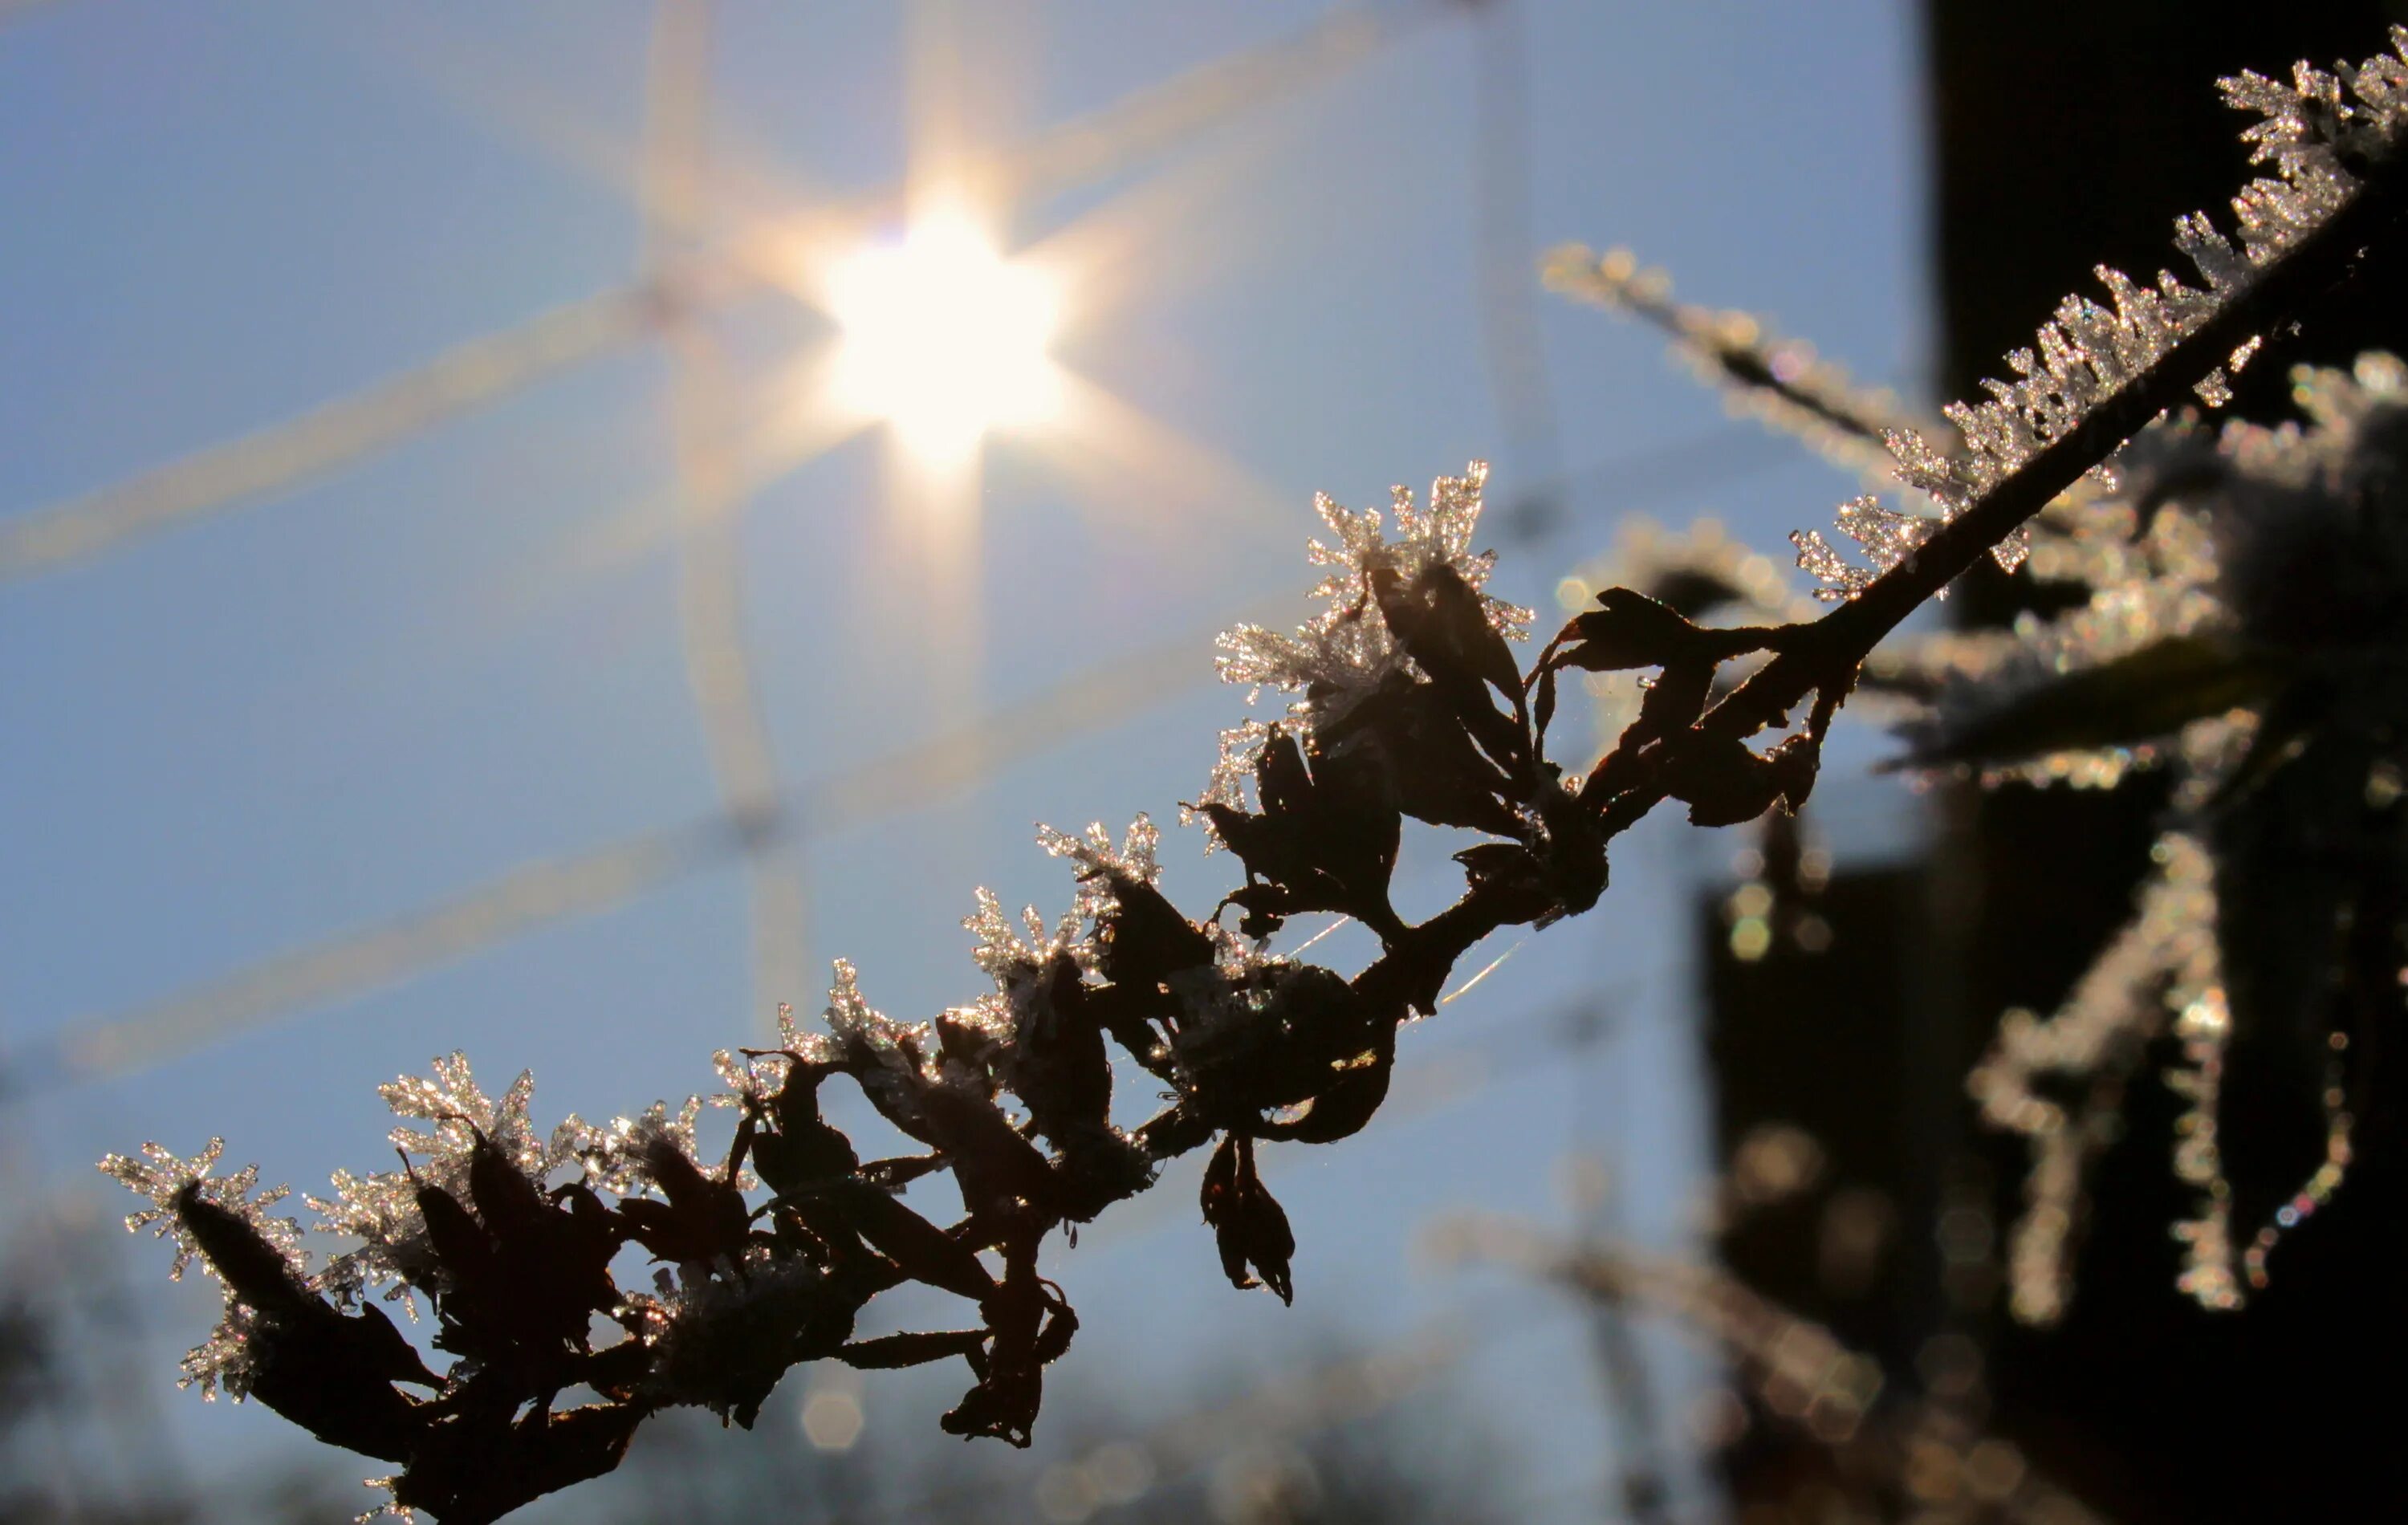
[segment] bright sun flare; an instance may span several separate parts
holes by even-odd
[[[915,220],[900,242],[860,251],[830,273],[829,309],[843,334],[836,378],[840,401],[890,424],[906,451],[924,464],[961,462],[991,430],[1045,423],[1059,410],[1061,381],[1047,353],[1057,318],[1056,294],[1043,275],[1025,263],[1009,262],[968,216],[948,211]]]

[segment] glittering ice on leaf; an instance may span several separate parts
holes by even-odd
[[[707,1099],[710,1105],[758,1110],[771,1094],[782,1087],[791,1066],[797,1061],[819,1065],[833,1065],[839,1057],[838,1043],[828,1034],[806,1031],[796,1019],[792,1003],[780,1003],[778,1017],[778,1047],[765,1053],[740,1053],[724,1048],[713,1053],[714,1067],[729,1089]]]
[[[783,1053],[752,1056],[723,1048],[713,1052],[713,1067],[728,1089],[705,1099],[710,1105],[756,1112],[767,1104],[781,1087],[792,1061]]]
[[[1079,868],[1078,889],[1071,914],[1092,927],[1118,907],[1111,883],[1116,875],[1148,885],[1157,883],[1160,871],[1157,860],[1159,831],[1147,813],[1140,813],[1116,847],[1108,830],[1099,823],[1091,823],[1082,836],[1074,836],[1042,825],[1038,829],[1038,841],[1051,856],[1070,858]]]
[[[529,1113],[534,1083],[531,1072],[523,1072],[497,1101],[481,1090],[465,1053],[457,1052],[432,1061],[433,1077],[405,1076],[378,1088],[395,1115],[433,1125],[429,1128],[396,1127],[389,1136],[395,1147],[415,1158],[409,1170],[356,1174],[341,1170],[332,1175],[333,1197],[307,1199],[323,1219],[320,1230],[356,1237],[361,1246],[333,1259],[319,1278],[319,1288],[342,1305],[353,1305],[365,1289],[383,1286],[387,1301],[400,1300],[414,1318],[417,1310],[408,1288],[434,1288],[437,1261],[417,1198],[421,1187],[441,1188],[462,1201],[470,1201],[469,1165],[479,1133],[540,1190],[552,1172],[571,1158],[581,1126],[572,1119],[548,1136],[538,1133]]]
[[[1010,1044],[1039,1016],[1049,1001],[1048,986],[1057,960],[1067,958],[1082,972],[1093,969],[1096,953],[1088,933],[1091,924],[1083,897],[1050,928],[1034,906],[1025,907],[1018,923],[1003,912],[1000,902],[989,889],[976,890],[977,911],[962,924],[977,938],[973,960],[996,983],[996,992],[946,1014],[956,1027],[979,1034],[995,1046],[995,1059],[1001,1064],[1007,1085],[1010,1079]]]
[[[838,959],[832,965],[834,979],[824,1017],[840,1052],[850,1057],[867,1051],[886,1065],[914,1072],[918,1067],[918,1056],[929,1038],[928,1025],[899,1022],[869,1006],[859,991],[857,969],[848,960]]]
[[[433,1060],[434,1079],[408,1075],[378,1088],[394,1115],[434,1123],[432,1131],[399,1126],[389,1135],[395,1147],[408,1154],[426,1156],[431,1164],[464,1168],[479,1133],[521,1169],[538,1177],[558,1161],[550,1142],[538,1136],[527,1111],[535,1085],[531,1071],[523,1071],[499,1101],[490,1100],[477,1083],[466,1054],[458,1052]]]
[[[1204,822],[1208,835],[1208,854],[1224,846],[1203,806],[1221,805],[1240,810],[1249,809],[1250,787],[1264,749],[1273,733],[1268,723],[1251,720],[1220,732],[1217,757],[1205,788],[1192,804],[1182,804],[1180,818],[1182,826]]]
[[[1050,928],[1034,906],[1025,907],[1018,926],[1002,911],[998,899],[982,886],[976,891],[977,911],[962,924],[978,939],[973,960],[1008,993],[1016,984],[1027,980],[1055,957],[1067,955],[1085,962],[1088,952],[1081,929],[1085,919],[1075,905]]]
[[[577,1145],[589,1182],[621,1197],[638,1196],[659,1186],[664,1154],[681,1158],[707,1176],[714,1177],[723,1167],[703,1167],[697,1151],[695,1126],[703,1103],[699,1098],[689,1096],[676,1114],[670,1114],[665,1101],[656,1101],[634,1118],[620,1116],[606,1127],[585,1129]]]
[[[169,1276],[179,1281],[195,1259],[213,1275],[217,1273],[176,1208],[188,1188],[199,1199],[236,1216],[277,1249],[297,1278],[306,1270],[307,1253],[299,1247],[300,1230],[292,1220],[269,1216],[265,1209],[286,1199],[290,1188],[280,1186],[252,1198],[259,1171],[254,1164],[230,1175],[214,1176],[209,1173],[223,1152],[223,1139],[211,1137],[201,1152],[187,1160],[155,1142],[143,1144],[139,1158],[119,1154],[107,1155],[97,1168],[139,1195],[149,1198],[154,1205],[128,1216],[125,1221],[129,1232],[151,1228],[155,1236],[169,1240],[177,1249]]]
[[[308,1197],[308,1205],[322,1216],[319,1230],[360,1239],[360,1247],[333,1257],[316,1280],[317,1288],[344,1307],[356,1306],[362,1293],[381,1286],[386,1302],[400,1301],[411,1320],[418,1316],[411,1288],[434,1288],[437,1263],[411,1183],[403,1173],[373,1173],[364,1177],[340,1168],[331,1174],[332,1198]]]
[[[279,1187],[251,1197],[259,1176],[256,1165],[222,1177],[208,1173],[222,1155],[224,1141],[213,1137],[199,1154],[186,1160],[155,1143],[144,1144],[140,1158],[112,1153],[100,1160],[98,1168],[154,1204],[126,1218],[129,1232],[149,1228],[177,1247],[170,1276],[179,1281],[195,1260],[224,1285],[225,1303],[222,1319],[208,1339],[181,1358],[179,1388],[199,1387],[204,1399],[212,1401],[222,1392],[238,1402],[250,1391],[258,1341],[265,1328],[263,1316],[238,1298],[234,1287],[209,1259],[188,1217],[189,1204],[200,1202],[230,1215],[279,1256],[297,1285],[306,1275],[307,1252],[299,1247],[300,1229],[290,1219],[269,1216],[266,1209],[287,1198],[289,1188]]]
[[[1410,488],[1392,488],[1393,540],[1379,510],[1350,511],[1324,494],[1314,503],[1335,543],[1315,540],[1308,545],[1308,560],[1330,570],[1312,594],[1328,607],[1290,636],[1255,625],[1242,625],[1221,635],[1218,671],[1225,682],[1297,694],[1289,711],[1288,727],[1302,740],[1316,724],[1334,720],[1412,660],[1386,626],[1370,586],[1373,572],[1393,571],[1408,583],[1432,568],[1447,567],[1475,591],[1484,587],[1495,554],[1472,550],[1488,468],[1475,460],[1463,477],[1436,479],[1426,510],[1418,507]],[[1255,734],[1242,727],[1224,738],[1223,758],[1204,798],[1228,801],[1232,789],[1243,790],[1236,772]],[[1491,626],[1510,639],[1524,639],[1532,612],[1483,594],[1481,603]]]
[[[204,1343],[188,1351],[179,1361],[179,1389],[198,1388],[204,1402],[214,1402],[221,1393],[238,1403],[249,1395],[256,1369],[260,1341],[273,1337],[277,1328],[249,1304],[229,1299],[222,1320]]]

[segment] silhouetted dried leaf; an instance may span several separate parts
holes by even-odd
[[[1286,1303],[1294,1301],[1290,1266],[1297,1244],[1283,1211],[1262,1186],[1254,1162],[1252,1138],[1235,1129],[1226,1134],[1209,1162],[1202,1185],[1201,1205],[1205,1221],[1214,1229],[1224,1269],[1234,1286],[1241,1289],[1256,1286],[1255,1273]]]

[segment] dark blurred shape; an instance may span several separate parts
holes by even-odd
[[[1775,812],[1759,829],[1764,842],[1737,886],[1702,906],[1701,933],[1707,951],[1708,1050],[1716,1093],[1715,1142],[1725,1174],[1718,1254],[1741,1283],[1829,1331],[1891,1374],[1909,1372],[1933,1317],[1931,1237],[1911,1230],[1935,1222],[1945,1187],[1946,1153],[1915,1146],[1918,1135],[1942,1134],[1958,1078],[1941,1057],[1912,1042],[1925,1007],[1928,871],[1922,864],[1866,865],[1837,870],[1799,844],[1798,823]],[[1809,1494],[1839,1488],[1839,1453],[1796,1426],[1761,1421],[1733,1426],[1720,1455],[1737,1518],[1788,1509]]]
[[[19,1302],[0,1306],[0,1429],[15,1426],[39,1402],[50,1365],[40,1325],[31,1309]]]
[[[2063,1481],[2125,1521],[2387,1517],[2408,1505],[2408,1479],[2382,1403],[2360,1397],[2372,1351],[2408,1347],[2397,1275],[2407,1243],[2397,1110],[2360,1119],[2359,1157],[2334,1209],[2282,1246],[2270,1288],[2239,1315],[2207,1314],[2172,1290],[2180,1252],[2165,1227],[2186,1203],[2166,1144],[2179,1109],[2148,1065],[2129,1098],[2125,1138],[2101,1159],[2069,1317],[2051,1331],[2023,1330],[1997,1312],[1990,1375],[2000,1425]],[[2198,207],[2222,213],[2243,158],[2212,79],[2245,68],[2286,78],[2292,62],[2361,57],[2408,7],[2355,0],[2296,7],[2161,0],[2105,0],[2082,5],[1927,6],[1937,131],[1939,278],[1945,323],[1944,390],[1962,396],[2039,315],[2102,262],[2140,274],[2157,268],[2172,219]],[[2015,788],[1952,801],[1949,875],[1964,894],[1956,1013],[1974,1043],[2007,1005],[2049,1009],[2128,912],[2128,891],[2143,866],[2160,792],[2128,787],[2104,795]],[[2353,324],[2311,329],[2241,378],[2231,412],[2267,420],[2285,416],[2289,366],[2346,363],[2361,349],[2408,346],[2408,280],[2376,281],[2349,295]],[[2221,1131],[2244,1136],[2272,1123],[2236,1066]],[[1996,615],[2012,606],[2004,579],[1993,579],[1967,613]],[[1981,1139],[2008,1191],[2021,1173]]]
[[[2127,915],[2166,797],[2145,779],[2109,793],[2009,788],[1942,795],[1941,837],[1926,868],[1836,874],[1823,899],[1830,947],[1818,957],[1771,939],[1749,957],[1723,903],[1707,908],[1718,1142],[1735,1180],[1769,1126],[1801,1127],[1824,1158],[1823,1187],[1745,1207],[1723,1244],[1742,1280],[1831,1324],[1901,1380],[1978,1415],[2089,1505],[2125,1522],[2397,1518],[2408,1502],[2408,1463],[2391,1434],[2385,1351],[2408,1347],[2398,1274],[2408,1246],[2399,1107],[2361,1116],[2358,1160],[2332,1210],[2282,1244],[2270,1288],[2240,1314],[2208,1314],[2175,1289],[2182,1251],[2167,1230],[2190,1205],[2168,1144],[2181,1103],[2157,1079],[2167,1052],[2152,1051],[2126,1101],[2127,1129],[2096,1167],[2067,1318],[2048,1330],[2013,1324],[1998,1293],[1999,1227],[2014,1212],[2024,1169],[2010,1143],[1980,1131],[1964,1099],[1963,1076],[2004,1009],[2053,1009]],[[2292,61],[2362,57],[2408,7],[2353,0],[2307,7],[2095,0],[2091,3],[1924,7],[1935,126],[1936,271],[1943,321],[1940,393],[1966,398],[2067,292],[2089,290],[2100,263],[2144,279],[2171,262],[2167,235],[2176,215],[2205,208],[2225,223],[2244,156],[2213,80],[2244,68],[2287,78]],[[2280,418],[2294,363],[2344,363],[2362,348],[2408,349],[2408,281],[2376,279],[2346,295],[2352,323],[2314,327],[2243,376],[2231,413]],[[1742,1518],[1788,1518],[1825,1483],[1809,1449],[1750,1428],[1723,1456]],[[1951,605],[1960,622],[1997,623],[2036,601],[2032,585],[1983,567]],[[2225,1096],[2228,1136],[2264,1129],[2268,1105],[2237,1072]]]

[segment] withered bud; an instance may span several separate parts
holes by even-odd
[[[1261,1183],[1255,1165],[1251,1136],[1235,1130],[1226,1134],[1209,1164],[1202,1184],[1201,1203],[1204,1218],[1215,1230],[1221,1259],[1233,1286],[1244,1290],[1257,1285],[1255,1274],[1286,1303],[1294,1302],[1290,1263],[1297,1246],[1284,1212]]]

